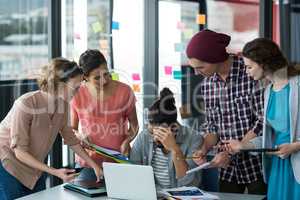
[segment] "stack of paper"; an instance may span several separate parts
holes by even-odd
[[[218,200],[219,198],[218,196],[214,195],[208,193],[203,191],[196,187],[178,187],[180,188],[164,189],[162,192],[165,196],[166,197],[170,199],[181,200]]]

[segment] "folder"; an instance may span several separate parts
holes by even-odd
[[[98,154],[111,159],[118,163],[132,164],[132,163],[127,156],[122,155],[120,152],[110,149],[102,147],[99,146],[91,143],[86,140],[83,141],[89,146]]]

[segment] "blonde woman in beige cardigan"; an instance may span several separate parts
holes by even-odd
[[[17,198],[45,189],[45,185],[42,172],[45,172],[58,177],[67,183],[75,178],[75,171],[71,169],[56,169],[48,166],[43,162],[51,148],[56,138],[58,132],[61,134],[65,142],[93,168],[98,178],[102,175],[102,170],[87,154],[80,145],[71,128],[68,123],[68,102],[72,97],[81,83],[82,77],[82,72],[76,63],[62,58],[56,58],[51,61],[49,65],[44,68],[43,74],[38,81],[39,82],[40,90],[32,92],[28,92],[16,100],[12,108],[0,125],[0,199],[8,200]]]

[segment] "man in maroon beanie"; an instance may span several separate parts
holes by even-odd
[[[200,148],[194,155],[198,159],[193,159],[199,166],[206,161],[206,155],[214,146],[220,144],[224,140],[236,139],[246,141],[262,134],[263,112],[263,90],[260,83],[254,80],[246,74],[246,68],[242,58],[232,54],[227,53],[226,48],[230,42],[230,36],[209,30],[203,30],[194,35],[188,44],[186,52],[190,64],[194,69],[196,74],[202,74],[205,78],[201,86],[201,92],[205,101],[206,121],[204,128],[205,134],[204,144]],[[261,155],[254,156],[246,153],[231,155],[227,152],[218,152],[211,162],[214,167],[220,167],[219,186],[221,192],[243,193],[247,187],[248,193],[255,194],[266,194],[266,186],[263,181],[261,170]]]

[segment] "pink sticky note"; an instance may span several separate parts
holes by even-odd
[[[80,40],[81,38],[79,33],[75,33],[74,36],[74,38]]]
[[[142,80],[140,78],[140,75],[137,73],[133,73],[135,74],[132,74],[132,79],[136,81]]]
[[[172,66],[165,66],[165,74],[168,75],[172,75]]]
[[[178,21],[177,24],[177,29],[182,30],[185,28],[185,24],[182,22]]]

